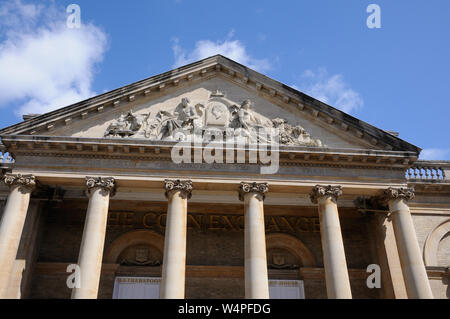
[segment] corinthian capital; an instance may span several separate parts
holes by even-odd
[[[188,180],[164,180],[166,192],[165,193],[166,198],[169,198],[169,193],[172,191],[181,191],[182,196],[185,198],[189,199],[191,198],[193,186],[192,185],[192,181]]]
[[[110,196],[114,196],[116,186],[115,179],[111,177],[104,178],[100,177],[86,177],[86,186],[88,190],[89,194],[93,189],[97,188],[101,188],[104,192],[108,192]]]
[[[5,184],[11,188],[14,186],[19,186],[21,192],[31,192],[35,189],[36,185],[36,180],[35,176],[31,175],[12,174],[9,173],[5,174],[4,179]]]
[[[394,199],[398,199],[411,200],[414,198],[414,188],[394,188],[390,187],[384,191],[384,199],[387,201]]]
[[[242,202],[244,199],[245,194],[252,193],[257,193],[261,196],[263,200],[265,199],[265,195],[269,190],[269,188],[268,183],[258,183],[254,182],[250,183],[246,182],[241,182],[239,189],[239,198]]]
[[[326,196],[330,196],[336,201],[339,196],[342,195],[342,186],[332,186],[330,185],[326,186],[320,185],[316,185],[313,189],[312,193],[310,194],[310,198],[312,202],[312,203],[316,204],[318,202],[318,198]]]

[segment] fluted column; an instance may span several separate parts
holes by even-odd
[[[101,271],[107,220],[110,196],[113,196],[115,191],[115,182],[114,178],[86,177],[86,184],[89,196],[89,202],[85,220],[83,235],[79,253],[78,264],[80,268],[80,288],[73,288],[72,293],[72,299],[97,299],[101,272]]]
[[[264,209],[263,204],[266,192],[268,192],[268,183],[248,183],[242,182],[240,186],[239,196],[240,200],[244,202],[245,226],[245,298],[250,299],[269,299],[268,277],[266,249],[265,229],[264,216]]]
[[[168,207],[165,234],[164,252],[162,270],[162,279],[160,289],[160,299],[183,299],[185,296],[185,280],[186,258],[186,244],[187,222],[187,201],[191,196],[192,188],[192,182],[188,180],[183,181],[179,180],[165,180],[166,196],[168,200]]]
[[[407,201],[414,198],[414,190],[410,188],[390,188],[385,191],[385,198],[388,203],[391,216],[398,250],[407,292],[409,298],[420,299],[432,299],[433,297],[429,281],[418,242],[414,226]]]
[[[10,187],[10,192],[4,210],[0,226],[0,298],[5,298],[6,296],[18,249],[25,221],[30,200],[30,196],[36,185],[36,178],[32,175],[10,174],[6,174],[4,178],[4,183]]]
[[[342,194],[342,190],[341,186],[326,186],[316,185],[310,197],[312,202],[318,204],[323,257],[325,272],[327,293],[328,299],[351,299],[352,297],[348,272],[343,242],[338,212],[337,205],[337,198]]]

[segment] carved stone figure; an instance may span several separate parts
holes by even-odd
[[[135,116],[130,112],[127,114],[121,114],[119,118],[111,124],[110,124],[105,133],[105,136],[122,137],[128,137],[133,135],[137,133],[140,129],[142,125],[143,121],[142,119]]]
[[[322,146],[321,140],[314,140],[310,138],[310,134],[304,130],[304,128],[299,125],[295,126],[289,125],[286,119],[277,118],[272,120],[274,127],[279,129],[280,142],[278,143],[285,145],[295,145],[318,146]]]
[[[229,133],[225,128],[233,128],[234,132],[229,135],[239,138],[244,138],[246,144],[261,143],[269,143],[273,141],[278,141],[280,145],[296,146],[300,145],[322,147],[322,141],[313,139],[300,125],[292,126],[286,119],[278,118],[269,120],[262,117],[252,110],[252,100],[246,99],[239,105],[228,103],[223,93],[218,90],[212,93],[209,100],[204,103],[198,103],[194,106],[187,97],[182,98],[180,104],[172,111],[161,110],[154,116],[150,118],[150,113],[134,115],[131,111],[127,114],[121,114],[119,118],[110,124],[105,133],[105,137],[142,138],[153,140],[174,141],[180,141],[193,134],[200,135],[208,142],[209,130],[214,128],[220,132]],[[279,139],[273,134],[272,129],[279,129]]]
[[[243,128],[249,131],[253,127],[260,124],[258,120],[254,115],[251,109],[252,104],[250,100],[248,99],[242,102],[241,106],[234,105],[232,108],[232,115],[234,115],[234,123],[230,127],[237,128]]]
[[[165,111],[159,111],[157,115],[157,120],[159,123],[155,129],[156,129],[156,134],[157,139],[163,140],[168,139],[172,139],[175,131],[180,128],[182,127],[181,123],[177,118],[178,116]]]
[[[190,104],[190,100],[187,98],[182,98],[181,104],[182,108],[178,114],[178,118],[181,122],[182,127],[187,129],[194,128],[194,121],[200,118],[202,114],[202,112],[197,113],[197,111],[195,107]],[[199,104],[198,105],[201,109],[202,105]]]

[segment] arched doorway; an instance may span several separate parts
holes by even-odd
[[[316,263],[311,251],[298,239],[290,235],[279,233],[266,235],[267,262],[269,274],[269,294],[271,299],[305,299],[304,283],[299,273],[300,268],[305,267],[315,267]]]
[[[145,230],[138,230],[129,232],[119,237],[110,245],[105,253],[105,263],[119,264],[115,276],[113,292],[113,299],[159,299],[159,288],[161,280],[161,266],[163,258],[164,237],[154,232]]]

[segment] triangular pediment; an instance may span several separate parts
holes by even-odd
[[[124,87],[38,117],[29,119],[23,122],[0,131],[0,136],[19,135],[90,138],[142,139],[158,141],[175,141],[180,133],[191,133],[195,130],[212,128],[241,130],[246,134],[247,130],[258,128],[276,128],[280,130],[281,138],[280,143],[289,146],[325,147],[336,149],[358,149],[420,152],[417,147],[291,88],[221,56],[215,56]]]

